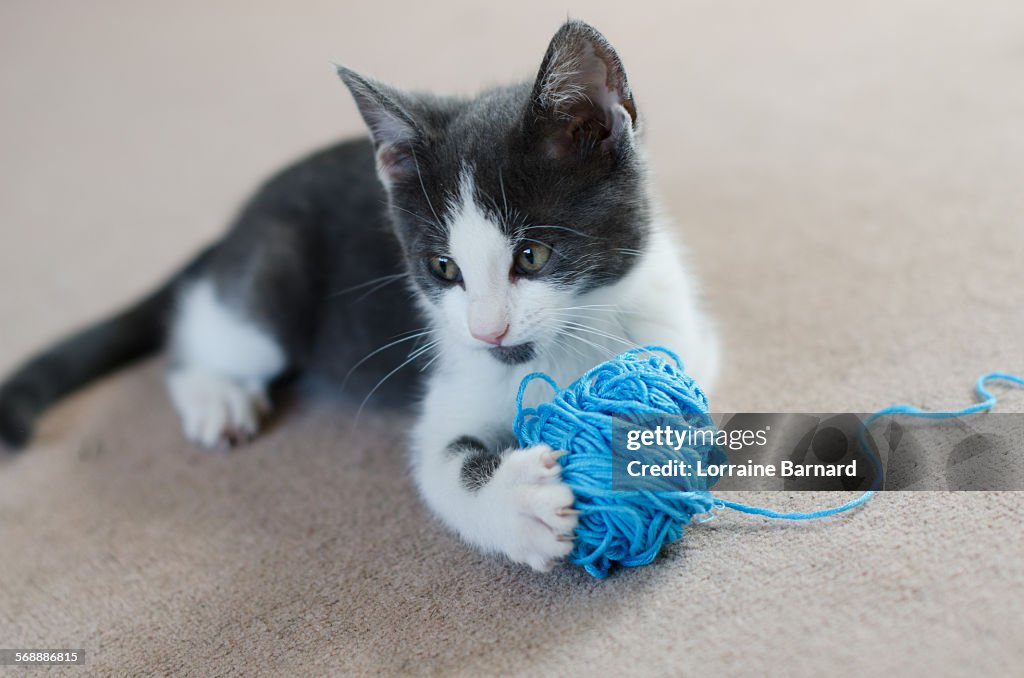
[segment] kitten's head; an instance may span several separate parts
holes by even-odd
[[[636,110],[623,66],[610,43],[585,22],[569,21],[553,37],[534,82],[487,91],[472,99],[443,98],[400,92],[340,67],[340,75],[351,91],[374,139],[378,173],[388,193],[394,224],[420,297],[431,307],[439,331],[469,347],[491,352],[495,359],[510,364],[522,363],[556,342],[574,316],[581,295],[617,281],[630,270],[646,240],[649,218],[643,166],[636,145]]]

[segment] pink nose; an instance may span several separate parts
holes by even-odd
[[[509,327],[506,323],[504,326],[496,329],[478,330],[471,329],[472,336],[477,339],[484,342],[495,345],[499,345],[508,332]]]

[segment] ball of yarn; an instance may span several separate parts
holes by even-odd
[[[539,372],[526,377],[520,385],[514,431],[522,447],[543,443],[568,453],[560,457],[563,481],[575,492],[575,508],[581,511],[573,549],[568,559],[596,577],[603,579],[616,564],[632,567],[651,563],[665,544],[679,540],[694,515],[709,513],[716,502],[704,480],[696,478],[686,480],[683,487],[639,489],[613,487],[614,456],[625,452],[612,444],[618,427],[620,434],[624,426],[652,426],[663,421],[672,421],[673,428],[688,427],[700,428],[713,427],[705,394],[694,380],[685,373],[683,363],[675,353],[660,347],[635,348],[593,368],[561,391],[550,377]],[[720,463],[722,452],[712,445],[702,447],[667,448],[659,454],[689,462]],[[523,408],[523,397],[529,384],[538,379],[545,381],[557,391],[552,399],[533,408]],[[646,461],[660,451],[647,449],[643,452]]]

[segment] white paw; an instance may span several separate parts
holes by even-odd
[[[182,420],[185,435],[191,441],[206,448],[223,448],[247,441],[258,432],[261,417],[271,411],[264,384],[256,382],[241,382],[216,373],[197,369],[176,369],[168,375],[168,387],[172,401]]]
[[[578,523],[578,512],[573,509],[574,497],[572,491],[560,478],[561,466],[558,462],[559,454],[546,445],[538,445],[524,450],[514,450],[507,455],[484,491],[491,495],[488,499],[496,502],[501,532],[497,536],[503,552],[514,561],[527,564],[536,570],[545,572],[551,569],[557,561],[568,555],[573,547],[574,531]]]

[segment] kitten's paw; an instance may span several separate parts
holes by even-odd
[[[572,491],[561,479],[561,466],[558,461],[560,454],[544,444],[508,453],[487,488],[499,505],[498,509],[503,519],[501,544],[506,555],[514,561],[527,564],[536,570],[545,572],[570,553],[573,547],[574,531],[578,522],[578,512],[573,509],[574,497]]]
[[[181,418],[186,437],[194,443],[207,448],[225,448],[249,441],[258,431],[261,417],[269,413],[270,405],[263,383],[244,383],[216,373],[195,369],[177,369],[168,374],[168,388],[174,406]]]

